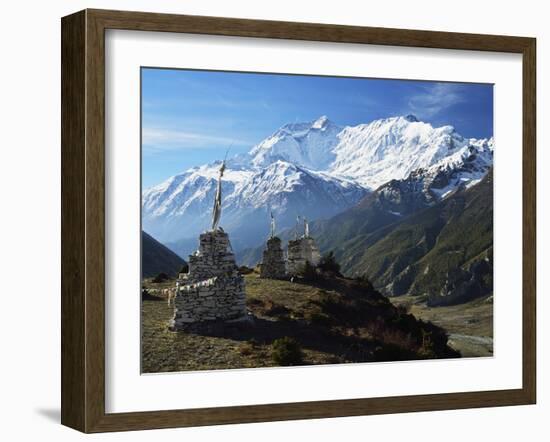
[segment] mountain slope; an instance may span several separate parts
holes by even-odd
[[[463,149],[426,169],[419,169],[412,172],[404,179],[399,180],[393,179],[362,199],[357,205],[329,220],[316,223],[312,226],[313,232],[318,236],[321,247],[326,249],[331,245],[326,242],[333,243],[337,241],[344,242],[353,237],[355,232],[364,234],[372,232],[382,227],[399,221],[416,212],[427,208],[450,196],[455,192],[466,189],[477,183],[485,176],[492,166],[492,144],[482,142],[477,146],[470,145],[467,149]]]
[[[358,235],[368,235],[386,226],[399,222],[414,213],[428,208],[457,192],[468,188],[479,182],[491,168],[493,155],[492,146],[485,141],[476,146],[471,146],[465,151],[444,162],[439,162],[427,169],[420,169],[412,172],[407,178],[400,180],[393,179],[367,195],[354,206],[328,219],[321,219],[310,224],[310,231],[316,239],[321,251],[338,250],[344,247],[354,247]],[[240,252],[236,256],[242,264],[252,266],[260,260],[264,244]],[[285,242],[294,237],[294,228],[278,232],[278,236]],[[341,255],[344,270],[349,269],[353,258]]]
[[[425,295],[429,305],[449,305],[465,302],[492,292],[493,198],[492,171],[480,183],[461,190],[430,206],[400,198],[395,202],[386,199],[384,192],[375,192],[369,195],[356,206],[328,220],[312,223],[310,230],[323,253],[333,250],[345,274],[352,276],[366,275],[378,289],[388,296],[413,295]],[[259,262],[264,245],[240,252],[237,256],[240,263],[251,266]],[[294,237],[294,229],[289,229],[277,234],[284,242]],[[393,209],[399,208],[404,215],[399,215]]]
[[[482,182],[470,188],[459,191],[430,208],[418,212],[402,220],[373,231],[356,234],[340,244],[324,238],[324,248],[333,247],[347,274],[366,274],[380,290],[391,296],[406,294],[428,295],[430,304],[448,304],[462,301],[492,292],[493,196],[492,171]]]
[[[185,262],[183,259],[165,246],[157,241],[146,232],[142,231],[142,278],[152,277],[162,272],[175,277]]]

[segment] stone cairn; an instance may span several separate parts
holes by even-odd
[[[285,260],[280,238],[273,236],[267,240],[267,247],[263,252],[263,258],[260,267],[260,278],[279,279],[284,279],[286,276],[286,269]]]
[[[231,247],[227,233],[220,229],[201,234],[199,248],[195,253],[189,256],[189,273],[180,274],[176,284],[176,294],[174,300],[175,313],[171,325],[171,329],[188,330],[205,323],[236,322],[247,319],[245,285],[243,276],[239,273]]]
[[[308,236],[293,240],[288,241],[287,271],[289,275],[296,275],[303,269],[307,260],[311,265],[316,266],[319,262],[321,257],[320,252],[312,237]]]

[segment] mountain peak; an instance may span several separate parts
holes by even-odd
[[[330,126],[336,127],[328,118],[325,114],[315,120],[300,122],[287,123],[280,127],[275,133],[285,133],[289,135],[299,135],[307,132],[313,129],[321,130],[325,129]]]
[[[419,120],[416,116],[412,114],[408,114],[403,118],[410,122],[419,122]]]
[[[338,134],[342,131],[341,127],[331,122],[328,117],[323,115],[315,120],[297,123],[289,123],[283,126],[270,136],[252,148],[249,152],[252,167],[264,167],[279,159],[313,170],[326,170],[335,157],[332,151],[338,142]]]
[[[330,122],[327,116],[325,115],[323,115],[313,122],[313,123],[311,127],[315,129],[321,129],[330,123]]]

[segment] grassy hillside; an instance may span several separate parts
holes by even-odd
[[[142,231],[142,278],[152,277],[162,272],[174,277],[185,263],[185,262],[181,257],[146,233],[147,232]]]
[[[389,295],[395,296],[409,293],[417,295],[429,295],[433,303],[462,302],[492,292],[493,190],[492,172],[481,183],[467,190],[461,191],[433,206],[415,213],[408,217],[373,230],[368,228],[360,230],[354,235],[330,235],[327,230],[318,240],[324,249],[333,249],[344,271],[350,275],[368,275],[375,285]],[[457,294],[445,299],[441,294]],[[470,283],[473,274],[476,280]]]
[[[168,322],[173,314],[173,308],[162,298],[150,297],[142,302],[142,366],[144,372],[191,370],[341,363],[459,357],[459,353],[448,347],[446,331],[430,322],[418,320],[403,308],[394,306],[366,281],[348,279],[335,276],[325,276],[313,282],[295,282],[260,279],[256,273],[246,275],[247,306],[254,319],[248,323],[229,326],[218,332],[193,333],[168,331]],[[146,286],[154,289],[154,284],[147,282]],[[294,355],[286,360],[285,355]]]

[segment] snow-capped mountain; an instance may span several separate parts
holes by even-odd
[[[429,206],[461,189],[470,187],[481,181],[492,167],[493,161],[493,139],[485,140],[473,140],[468,144],[460,148],[450,155],[441,159],[430,167],[413,170],[405,179],[392,179],[378,188],[375,193],[380,205],[392,213],[401,216],[411,213],[423,207]]]
[[[291,227],[299,213],[311,220],[329,218],[353,206],[367,194],[377,189],[376,196],[388,202],[388,209],[399,215],[399,206],[408,201],[415,201],[407,212],[423,205],[429,205],[449,195],[458,188],[475,184],[485,176],[493,162],[493,140],[463,138],[451,125],[435,128],[411,115],[378,120],[356,126],[340,127],[324,116],[310,122],[286,124],[251,149],[249,153],[236,156],[227,161],[227,168],[222,181],[223,199],[223,211],[221,225],[231,234],[233,245],[236,249],[257,245],[263,241],[268,230],[268,212],[273,209],[279,230]],[[159,240],[172,243],[181,238],[192,238],[209,227],[219,163],[215,163],[193,168],[143,192],[143,228]]]
[[[282,229],[292,226],[298,214],[314,219],[329,217],[353,205],[365,195],[365,189],[353,181],[306,169],[290,163],[279,160],[263,168],[248,170],[237,170],[227,169],[222,180],[222,227],[231,233],[234,248],[255,246],[267,234],[269,227],[269,212],[273,211],[277,219],[277,226]],[[193,237],[210,226],[212,205],[214,200],[217,176],[220,163],[192,169],[143,192],[143,228],[160,240],[170,242],[183,237]]]
[[[158,185],[145,190],[142,196],[142,219],[143,229],[157,239],[164,242],[173,241],[183,237],[189,237],[193,236],[209,227],[208,222],[210,218],[215,193],[219,164],[211,164],[193,168],[170,178]],[[248,179],[254,172],[243,170],[235,170],[228,168],[225,172],[222,183],[222,190],[224,197],[231,195],[239,185]],[[224,222],[226,219],[224,212]]]
[[[378,120],[369,123],[343,129],[339,134],[339,142],[334,151],[336,158],[329,168],[331,173],[352,178],[364,186],[374,189],[393,179],[403,179],[418,168],[426,169],[436,165],[456,165],[458,160],[464,156],[471,146],[477,147],[487,140],[466,139],[451,126],[435,128],[428,123],[418,121],[413,115],[404,117],[397,117]]]
[[[257,145],[249,152],[250,164],[256,167],[264,167],[278,160],[282,160],[314,170],[326,170],[335,159],[334,150],[339,141],[338,135],[343,128],[331,122],[325,115],[312,122],[306,123],[296,123],[286,124],[270,136]]]
[[[451,126],[435,128],[428,123],[422,122],[412,115],[376,120],[370,123],[355,126],[341,127],[331,122],[324,116],[312,122],[285,125],[252,149],[249,154],[249,164],[261,167],[280,159],[314,170],[322,170],[334,175],[349,178],[372,190],[393,179],[404,179],[413,171],[421,168],[425,169],[446,161],[453,162],[463,156],[470,146],[477,146],[488,140],[480,140],[464,138]]]

